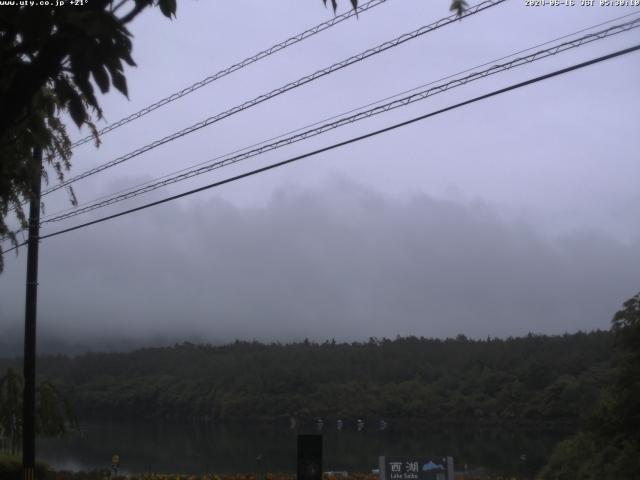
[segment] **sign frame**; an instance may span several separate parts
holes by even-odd
[[[383,455],[379,457],[379,480],[454,480],[454,464],[452,456],[431,457],[388,457]],[[424,469],[430,463],[444,466],[444,471],[434,472]],[[392,463],[399,464],[400,468],[399,472],[392,472],[386,467]]]

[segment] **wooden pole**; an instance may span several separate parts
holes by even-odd
[[[42,158],[42,152],[41,148],[35,148],[33,155],[33,166],[32,195],[30,200],[27,263],[25,322],[23,370],[24,374],[23,407],[22,439],[23,443],[22,453],[23,473],[23,480],[34,480],[35,458],[35,383],[36,361],[36,327],[38,272],[38,258],[41,188]]]

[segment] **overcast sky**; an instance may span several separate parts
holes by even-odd
[[[640,54],[635,53],[475,104],[297,163],[171,203],[41,242],[39,320],[41,330],[71,339],[109,335],[140,339],[161,336],[219,341],[237,338],[268,340],[347,339],[403,335],[486,337],[608,328],[609,319],[622,302],[640,290],[640,136],[638,132]],[[446,76],[640,9],[592,6],[528,7],[521,0],[511,0],[262,104],[76,184],[76,193],[81,203],[181,169]],[[154,10],[145,13],[133,24],[135,68],[127,71],[130,100],[113,91],[102,99],[107,124],[332,16],[319,0],[238,1],[180,1],[177,19],[169,21]],[[74,175],[370,47],[448,15],[449,0],[388,0],[385,4],[225,78],[126,127],[105,135],[99,150],[88,144],[74,151]],[[525,79],[639,43],[640,28],[436,96],[409,106],[97,212],[45,227],[45,233],[177,193],[404,120]],[[19,329],[23,320],[26,249],[9,255],[0,282],[0,332]],[[47,215],[70,207],[62,192],[45,197]],[[72,128],[75,139],[86,135]]]

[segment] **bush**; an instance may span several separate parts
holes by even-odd
[[[0,454],[0,480],[22,480],[22,463],[19,456]],[[47,465],[39,462],[37,462],[35,476],[36,480],[48,480],[53,478],[51,471]]]

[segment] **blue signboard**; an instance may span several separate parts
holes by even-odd
[[[380,456],[379,463],[380,480],[454,480],[454,475],[453,458],[449,456],[447,457],[390,457]]]

